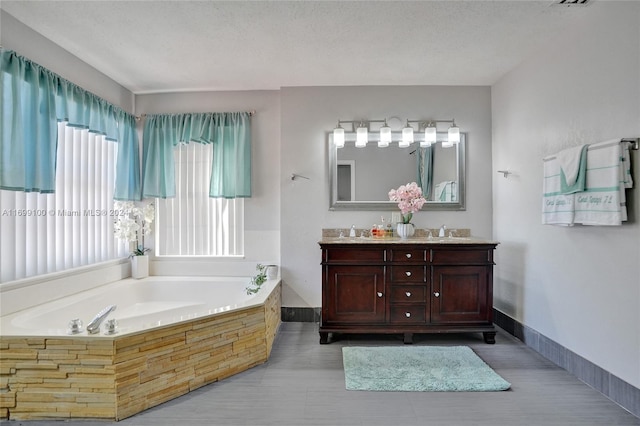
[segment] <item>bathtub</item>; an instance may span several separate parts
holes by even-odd
[[[150,277],[142,280],[126,279],[0,317],[0,348],[3,364],[0,374],[4,388],[0,400],[0,418],[17,420],[63,418],[94,418],[120,420],[198,388],[267,361],[280,322],[281,288],[279,280],[268,280],[257,294],[248,296],[245,289],[251,277]],[[78,334],[69,335],[69,321],[76,318],[82,319],[85,327],[97,312],[114,303],[118,307],[106,318],[117,320],[116,334],[107,334],[102,328],[99,334],[89,335],[84,329]]]
[[[125,279],[31,308],[9,315],[1,317],[0,334],[5,335],[40,336],[66,336],[70,319],[81,318],[85,327],[98,312],[109,305],[116,304],[116,309],[106,319],[117,319],[117,334],[127,334],[241,308],[263,303],[265,297],[274,281],[266,283],[264,288],[256,295],[247,295],[245,289],[251,277],[150,277],[141,280]],[[91,337],[105,336],[102,332]],[[85,330],[78,336],[88,334]]]

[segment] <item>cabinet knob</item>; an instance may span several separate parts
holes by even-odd
[[[405,293],[407,297],[411,297],[411,292],[408,291]]]
[[[406,271],[405,273],[407,277],[409,277],[413,274],[409,271]]]
[[[434,296],[437,297],[441,296],[440,295],[440,293],[438,292],[434,292]]]
[[[377,292],[377,296],[380,298],[383,297],[383,293],[381,292]]]
[[[406,255],[404,255],[408,258],[411,258],[412,256],[412,254],[410,253],[406,253]]]
[[[406,312],[405,315],[407,318],[411,317],[411,313],[410,312]]]

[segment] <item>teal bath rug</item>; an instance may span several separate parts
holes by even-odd
[[[464,346],[401,346],[403,347],[391,346],[387,347],[346,347],[342,348],[346,390],[383,391],[500,391],[509,389],[510,384],[497,374],[468,347]]]

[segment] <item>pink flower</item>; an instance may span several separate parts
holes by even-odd
[[[422,191],[415,181],[401,186],[397,190],[393,189],[389,191],[389,200],[398,202],[398,206],[403,216],[410,213],[414,213],[420,210],[426,201],[422,194]]]

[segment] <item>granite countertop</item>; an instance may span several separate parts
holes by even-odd
[[[496,241],[473,237],[415,237],[404,239],[397,237],[376,238],[366,237],[323,237],[319,242],[319,244],[498,244],[498,242]]]
[[[428,229],[416,228],[414,236],[407,239],[402,239],[395,235],[395,231],[393,237],[370,237],[370,230],[357,228],[356,233],[357,237],[348,237],[350,229],[333,228],[333,229],[322,229],[322,237],[318,244],[498,244],[500,242],[472,236],[469,228],[448,229],[446,232],[447,237],[437,237],[439,229]]]

